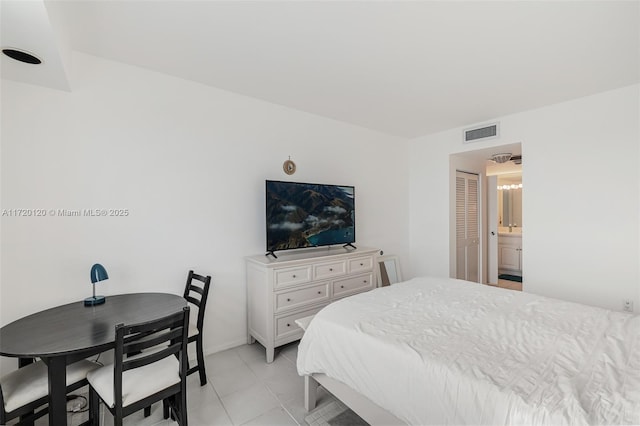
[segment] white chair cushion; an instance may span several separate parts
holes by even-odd
[[[179,369],[179,362],[175,356],[168,357],[149,365],[127,371],[123,373],[123,408],[146,397],[180,382]],[[87,376],[89,382],[105,403],[111,407],[115,407],[114,388],[114,364],[109,364],[89,373]]]
[[[42,361],[38,361],[10,373],[0,379],[0,384],[3,393],[5,410],[7,412],[11,412],[25,405],[48,395],[48,370],[46,364]],[[66,382],[67,386],[85,379],[88,373],[100,367],[100,365],[94,362],[86,360],[82,360],[68,366],[66,370]]]

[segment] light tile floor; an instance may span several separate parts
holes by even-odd
[[[490,285],[495,286],[503,288],[508,289],[519,291],[522,291],[522,283],[508,280],[499,279],[497,284],[487,284]]]
[[[207,368],[208,383],[201,388],[197,372],[188,377],[187,391],[188,407],[188,421],[190,426],[219,426],[236,425],[269,426],[306,425],[304,419],[308,414],[304,408],[303,378],[297,375],[296,362],[298,341],[276,349],[276,356],[273,363],[267,365],[264,348],[260,344],[244,345],[208,356],[205,360]],[[142,411],[125,418],[124,425],[149,426],[172,426],[178,423],[162,419],[162,403],[157,403],[152,406],[152,415],[144,419]],[[332,395],[320,388],[318,395],[318,406],[322,406],[336,400]],[[68,424],[77,425],[86,419],[86,413],[76,413],[68,416]],[[110,413],[103,409],[101,413],[101,425],[112,426],[113,421]],[[47,424],[47,416],[35,423],[38,426]]]

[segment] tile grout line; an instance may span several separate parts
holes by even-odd
[[[226,414],[228,419],[235,425],[237,424],[233,421],[233,420],[224,402],[213,385],[212,383],[212,386],[217,397]],[[251,370],[249,366],[243,357],[242,358],[235,347],[233,350],[236,356],[241,360],[247,370],[251,371]],[[229,395],[231,395],[235,392],[233,392]],[[255,378],[259,379],[257,376]],[[235,391],[238,392],[241,390],[237,390],[239,391]],[[249,420],[250,421],[254,419]]]
[[[278,395],[270,388],[266,382],[266,378],[256,376],[259,382],[264,385],[268,392],[277,400],[279,404],[281,409],[285,411],[290,418],[296,423],[296,425],[300,426],[300,424],[284,405],[284,403]],[[252,371],[251,368],[244,359],[240,357],[250,371]],[[250,420],[242,424],[245,424],[265,414],[266,413],[263,413]],[[291,362],[291,360],[282,353],[278,354],[282,356],[288,361]]]

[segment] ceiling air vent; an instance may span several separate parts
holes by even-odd
[[[482,127],[466,129],[464,131],[464,137],[463,139],[464,143],[468,143],[491,138],[495,138],[499,136],[499,123],[496,123],[488,125]]]

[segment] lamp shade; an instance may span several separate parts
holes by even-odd
[[[93,296],[85,299],[83,304],[86,306],[93,306],[100,305],[105,303],[105,296],[96,296],[95,291],[95,283],[105,280],[109,278],[105,268],[100,264],[94,264],[91,269],[90,274],[93,287]]]
[[[100,264],[94,264],[91,269],[91,282],[95,284],[97,282],[99,282],[105,280],[109,278],[106,269]]]

